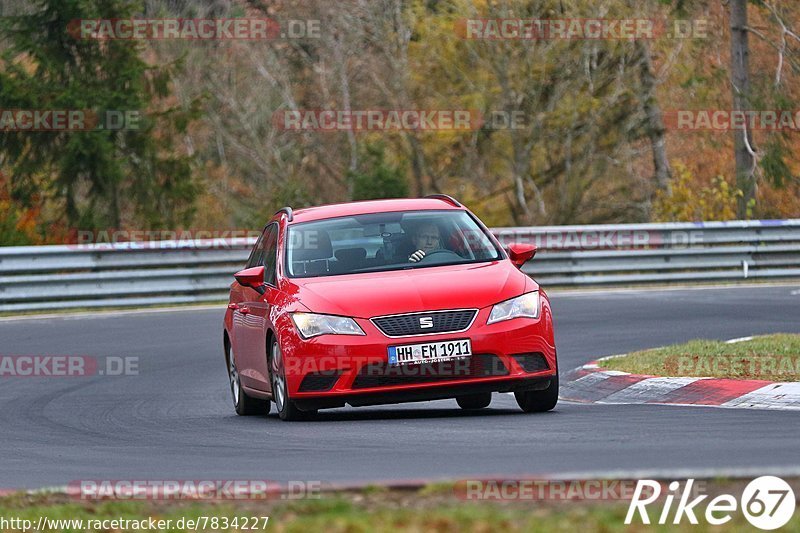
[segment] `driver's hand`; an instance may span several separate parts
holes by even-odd
[[[411,262],[417,262],[423,259],[426,255],[424,251],[422,250],[418,250],[416,251],[410,255],[409,260]]]

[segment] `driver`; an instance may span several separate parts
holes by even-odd
[[[442,249],[440,242],[440,232],[439,227],[434,223],[428,222],[419,225],[416,229],[412,238],[412,242],[417,249],[407,258],[411,262],[417,262],[423,259],[427,254]]]

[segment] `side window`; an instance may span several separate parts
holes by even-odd
[[[261,263],[265,268],[264,278],[265,282],[274,286],[276,282],[277,244],[278,238],[278,223],[273,223],[268,227],[263,240],[263,252],[261,258]]]
[[[253,248],[246,264],[245,268],[251,268],[257,266],[261,264],[261,256],[263,253],[263,246],[264,238],[268,230],[265,230],[259,237],[256,242]]]

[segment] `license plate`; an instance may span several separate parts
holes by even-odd
[[[389,364],[395,366],[427,362],[434,362],[464,358],[472,355],[471,347],[471,343],[469,339],[463,339],[461,340],[423,343],[388,347],[388,354]]]

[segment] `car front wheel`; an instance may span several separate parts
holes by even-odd
[[[288,421],[301,420],[307,417],[314,412],[300,410],[290,398],[288,392],[288,388],[286,378],[285,363],[282,351],[278,343],[275,339],[272,343],[269,358],[273,400],[276,405],[276,409],[281,420]]]
[[[557,374],[550,379],[550,384],[546,390],[519,391],[514,393],[517,402],[520,408],[527,413],[551,411],[556,405],[558,400],[559,386],[559,380]]]

